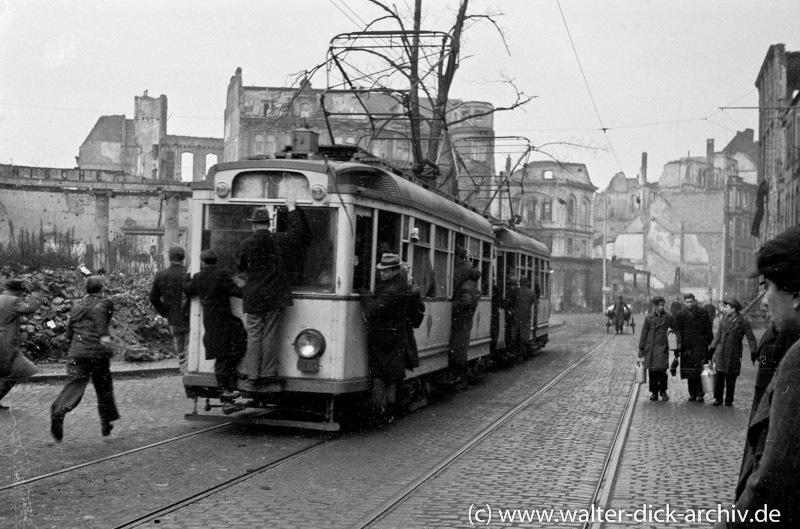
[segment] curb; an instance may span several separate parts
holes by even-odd
[[[111,373],[113,379],[120,380],[118,379],[179,374],[181,370],[177,367],[162,367],[144,368],[139,368],[115,371],[112,369]],[[69,376],[65,373],[49,373],[47,374],[38,374],[25,381],[25,383],[45,383],[63,381],[69,380]]]

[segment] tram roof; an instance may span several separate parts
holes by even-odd
[[[500,247],[517,250],[523,250],[539,254],[550,255],[550,251],[545,244],[531,237],[504,227],[497,227],[495,230],[495,235]]]
[[[336,183],[331,182],[330,192],[351,193],[362,190],[365,195],[373,195],[375,198],[421,210],[433,215],[444,218],[459,225],[471,228],[490,237],[494,235],[491,223],[484,216],[452,199],[405,178],[389,172],[382,168],[362,163],[299,159],[263,159],[259,160],[246,160],[217,164],[213,169],[214,173],[225,170],[266,169],[302,170],[326,173],[329,165],[336,173]],[[209,175],[213,181],[211,171]]]

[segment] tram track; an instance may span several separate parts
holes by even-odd
[[[409,498],[428,484],[474,448],[545,395],[565,377],[582,364],[611,341],[609,337],[563,370],[547,384],[518,404],[493,422],[423,475],[410,483],[390,499],[371,511],[352,526],[351,529],[366,529],[374,526],[399,507]],[[638,392],[638,384],[631,388],[624,411],[617,426],[613,441],[604,465],[602,473],[592,498],[592,506],[599,500],[607,503],[625,436]],[[591,523],[583,528],[589,529]]]

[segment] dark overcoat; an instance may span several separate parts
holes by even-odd
[[[773,322],[770,323],[759,341],[758,349],[755,354],[751,353],[751,360],[758,365],[754,390],[753,404],[751,410],[751,418],[755,413],[761,399],[773,377],[780,362],[791,345],[800,338],[800,333],[794,333],[788,332],[780,333]]]
[[[187,327],[189,323],[189,309],[188,304],[184,303],[183,291],[189,280],[189,275],[183,265],[173,262],[169,267],[156,274],[151,289],[149,298],[151,303],[159,314],[167,319],[170,326]]]
[[[655,312],[651,312],[645,317],[641,332],[639,344],[639,358],[643,358],[644,367],[649,370],[665,370],[669,368],[669,357],[668,332],[670,329],[675,330],[676,326],[674,318],[665,311],[660,316]]]
[[[475,277],[475,270],[465,281],[461,282],[458,290],[454,292],[451,317],[451,323],[449,364],[463,368],[467,365],[471,331],[473,324],[473,317],[478,305],[480,294]],[[477,277],[481,276],[477,272]]]
[[[709,360],[708,350],[714,336],[711,322],[706,311],[696,305],[679,312],[675,319],[677,331],[681,336],[680,369],[680,375],[682,379],[696,378],[701,375],[703,364]]]
[[[292,210],[287,217],[287,228],[285,232],[273,233],[267,229],[259,229],[241,243],[239,249],[239,271],[246,273],[246,282],[243,288],[243,312],[251,314],[267,313],[293,304],[291,297],[292,284],[290,271],[301,268],[300,263],[296,263],[297,250],[308,237],[308,226],[300,210]]]
[[[390,382],[405,379],[405,369],[419,366],[418,352],[413,332],[414,323],[420,322],[419,315],[424,312],[424,305],[418,291],[409,287],[403,276],[399,274],[388,281],[378,281],[374,294],[364,293],[361,297],[367,329],[367,341],[370,376]]]
[[[32,314],[43,304],[40,300],[33,298],[26,300],[19,296],[14,292],[7,290],[0,294],[0,377],[7,375],[16,356],[20,354],[19,345],[19,317],[25,315]]]
[[[747,509],[750,514],[766,505],[780,513],[780,523],[776,527],[800,527],[800,504],[797,500],[800,487],[800,457],[795,456],[800,440],[800,423],[797,419],[800,408],[800,386],[797,382],[800,375],[800,342],[795,342],[780,363],[748,426],[746,440],[745,456],[736,491],[736,509],[742,512]],[[753,524],[719,523],[716,528],[753,527]],[[745,516],[745,521],[751,517]]]
[[[741,361],[743,350],[743,340],[746,336],[751,351],[757,351],[757,343],[749,322],[740,313],[735,313],[732,318],[728,316],[722,317],[716,335],[710,346],[714,351],[713,360],[715,365],[715,369],[731,376],[738,376],[741,369]]]
[[[109,327],[114,310],[113,301],[98,294],[89,294],[80,302],[72,306],[68,322],[66,336],[70,343],[68,356],[72,358],[110,358],[113,354],[113,350],[100,342],[101,337],[109,335]]]
[[[224,358],[229,359],[241,358],[244,354],[246,345],[246,335],[243,324],[239,318],[232,314],[230,307],[230,297],[242,297],[242,290],[233,281],[229,272],[215,265],[202,267],[200,272],[196,273],[186,288],[186,295],[190,297],[199,296],[203,311],[203,323],[205,330],[203,338],[206,359]]]
[[[531,340],[532,314],[532,307],[535,300],[535,296],[532,290],[526,285],[522,285],[518,288],[514,288],[510,289],[506,303],[506,324],[507,328],[506,332],[507,342],[519,345],[529,345]]]

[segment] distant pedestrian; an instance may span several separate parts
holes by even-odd
[[[716,374],[713,406],[722,406],[724,396],[724,406],[733,406],[736,380],[740,373],[743,348],[742,340],[746,337],[752,355],[757,349],[757,343],[749,323],[740,313],[742,306],[734,297],[723,301],[723,314],[716,334],[710,348],[713,352],[713,358]]]
[[[101,421],[101,434],[108,437],[113,428],[112,422],[120,418],[114,398],[113,383],[110,368],[110,360],[113,355],[112,340],[109,331],[114,309],[113,302],[103,295],[104,281],[101,276],[89,276],[85,286],[87,294],[81,301],[73,305],[68,322],[66,335],[70,343],[68,353],[67,374],[69,378],[65,386],[51,406],[51,433],[57,442],[63,439],[63,424],[65,415],[76,407],[81,401],[88,383],[92,381],[97,395],[98,409]]]
[[[188,298],[199,297],[202,309],[204,332],[202,339],[205,351],[205,359],[215,359],[214,369],[220,397],[223,403],[223,412],[230,413],[244,409],[233,402],[239,395],[237,391],[237,366],[245,352],[247,340],[245,329],[240,319],[231,312],[230,297],[242,298],[242,289],[235,284],[229,272],[217,266],[217,255],[213,250],[207,249],[200,253],[201,271],[195,274],[186,288],[185,292]]]
[[[170,263],[167,268],[156,274],[152,285],[149,300],[159,314],[168,320],[170,332],[172,337],[174,350],[179,362],[180,372],[186,373],[186,350],[188,345],[189,323],[189,307],[184,298],[184,289],[190,278],[184,265],[185,251],[181,246],[171,246],[168,253]]]
[[[649,370],[649,389],[651,393],[650,401],[657,401],[660,394],[663,401],[670,400],[667,393],[668,385],[669,352],[668,333],[672,329],[677,334],[677,346],[680,350],[680,335],[677,331],[674,318],[665,311],[665,301],[663,297],[656,297],[652,299],[653,311],[645,317],[640,336],[638,358],[643,361],[645,369]]]
[[[5,397],[17,382],[22,382],[37,372],[35,368],[20,349],[19,336],[19,317],[35,313],[44,302],[44,295],[38,288],[25,300],[27,289],[23,280],[18,278],[10,278],[5,281],[4,290],[0,296],[0,401]],[[0,410],[10,409],[0,402]]]
[[[671,303],[669,311],[672,316],[676,317],[678,313],[682,311],[684,307],[683,303],[679,294],[678,297]]]
[[[702,307],[706,312],[713,327],[713,323],[717,315],[717,309],[715,305],[710,298]]]
[[[681,338],[681,347],[676,352],[676,357],[680,357],[680,368],[681,378],[687,380],[689,396],[689,401],[704,402],[704,392],[702,388],[701,377],[703,364],[710,362],[709,345],[713,339],[713,332],[711,323],[705,310],[699,307],[693,294],[687,292],[684,296],[685,308],[675,317],[677,330]]]
[[[617,300],[614,304],[612,309],[613,313],[616,335],[624,332],[624,323],[626,319],[626,316],[630,317],[630,308],[624,301],[622,296],[618,296]]]
[[[270,210],[265,207],[256,208],[248,220],[254,232],[239,245],[239,271],[247,275],[243,291],[243,310],[246,315],[246,326],[248,341],[245,356],[240,367],[247,379],[246,390],[256,390],[261,385],[277,382],[278,373],[278,337],[284,308],[292,305],[290,271],[300,264],[292,262],[292,253],[308,238],[308,227],[301,211],[296,208],[296,195],[292,194],[285,199],[288,211],[286,232],[270,232],[271,217]]]
[[[779,522],[768,526],[800,527],[800,503],[797,498],[800,487],[800,458],[795,456],[800,445],[800,422],[797,417],[800,406],[800,385],[797,380],[800,370],[800,276],[797,272],[800,259],[800,227],[793,227],[765,243],[756,254],[757,272],[762,275],[766,288],[764,299],[779,335],[788,343],[793,343],[779,364],[749,423],[745,437],[745,455],[736,490],[735,503],[730,522],[723,521],[716,525],[717,529],[734,529],[755,527],[752,518],[759,508],[779,513]]]

